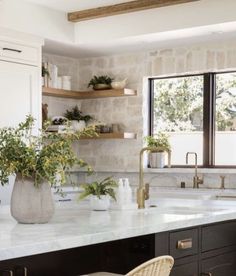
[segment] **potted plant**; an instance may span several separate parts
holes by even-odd
[[[149,136],[145,137],[146,142],[148,147],[153,148],[153,150],[149,152],[149,164],[151,168],[163,168],[165,165],[165,155],[166,153],[170,153],[171,149],[170,143],[169,142],[169,138],[167,134],[160,132],[158,134],[153,137],[154,136]]]
[[[113,79],[109,77],[106,75],[102,76],[94,76],[90,81],[88,85],[88,89],[91,85],[94,90],[98,90],[111,89],[111,84],[113,80]]]
[[[72,126],[75,131],[81,131],[86,127],[86,123],[93,119],[93,117],[89,115],[83,115],[83,114],[79,109],[77,105],[70,110],[66,110],[64,117],[71,121]]]
[[[68,177],[67,171],[74,165],[83,166],[88,165],[82,160],[78,159],[72,149],[72,145],[73,141],[79,139],[84,132],[92,135],[93,129],[87,129],[81,133],[72,134],[68,132],[62,135],[53,133],[48,133],[42,129],[37,137],[32,134],[34,119],[29,115],[25,122],[21,123],[15,128],[0,128],[0,181],[2,185],[8,184],[8,178],[11,174],[16,176],[11,199],[11,214],[19,223],[45,223],[49,221],[54,212],[54,206],[51,191],[51,187],[56,187],[65,183]]]
[[[83,199],[89,196],[90,196],[90,206],[92,210],[100,210],[98,211],[104,210],[108,210],[110,205],[110,198],[116,200],[115,191],[115,187],[116,189],[117,185],[116,181],[111,178],[113,177],[108,177],[103,180],[99,182],[100,181],[95,181],[91,183],[86,183],[81,185],[83,189],[83,191],[80,196],[80,199]]]

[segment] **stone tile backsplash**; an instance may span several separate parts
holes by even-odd
[[[110,175],[117,177],[129,177],[132,185],[136,185],[138,181],[138,172],[139,152],[143,145],[143,138],[147,133],[147,117],[148,91],[147,78],[153,76],[160,76],[203,72],[217,70],[236,69],[236,39],[231,41],[212,43],[205,43],[183,47],[163,49],[153,51],[101,57],[79,59],[75,59],[48,54],[44,54],[43,61],[48,61],[58,66],[60,75],[72,75],[72,89],[77,90],[87,90],[87,85],[90,79],[95,75],[108,75],[120,80],[128,77],[128,87],[136,89],[138,93],[137,97],[112,98],[93,100],[86,100],[80,101],[43,97],[43,101],[49,104],[49,116],[61,115],[69,108],[76,104],[79,106],[84,113],[92,115],[97,119],[105,123],[119,123],[122,130],[138,133],[137,140],[115,140],[81,141],[74,147],[80,157],[90,163],[99,174],[100,177]],[[185,181],[187,187],[192,187],[192,174],[169,174],[161,173],[155,174],[149,173],[144,176],[155,186],[180,186],[180,181]],[[220,187],[220,178],[218,174],[204,174],[204,187]],[[236,174],[229,174],[226,179],[226,187],[236,188]],[[79,179],[85,177],[84,173],[80,173]]]

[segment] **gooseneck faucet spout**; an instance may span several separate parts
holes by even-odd
[[[198,164],[197,159],[198,157],[196,152],[187,152],[186,155],[186,164],[188,164],[188,158],[190,154],[195,155],[195,174],[193,178],[193,188],[199,188],[199,184],[203,184],[203,179],[201,179],[198,175]]]
[[[141,149],[139,156],[139,186],[137,192],[137,198],[138,208],[141,209],[145,208],[145,199],[146,201],[149,197],[149,185],[148,183],[144,184],[144,180],[143,163],[143,155],[145,151],[154,152],[161,151],[159,150],[166,151],[161,148],[153,147],[143,147],[145,148]],[[172,152],[168,151],[168,167],[170,167],[171,153]]]

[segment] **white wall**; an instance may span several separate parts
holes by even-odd
[[[72,43],[74,40],[74,24],[67,21],[66,13],[61,12],[50,9],[40,6],[35,5],[27,2],[16,0],[3,0],[0,4],[0,27],[7,28],[23,32],[36,35],[53,40],[68,43]]]

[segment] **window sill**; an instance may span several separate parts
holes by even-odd
[[[193,174],[194,172],[194,168],[164,168],[160,169],[156,168],[147,168],[143,170],[146,173],[174,173],[179,174],[186,173]],[[236,174],[236,169],[232,168],[198,168],[198,172],[200,173],[219,174],[223,173],[224,174]]]

